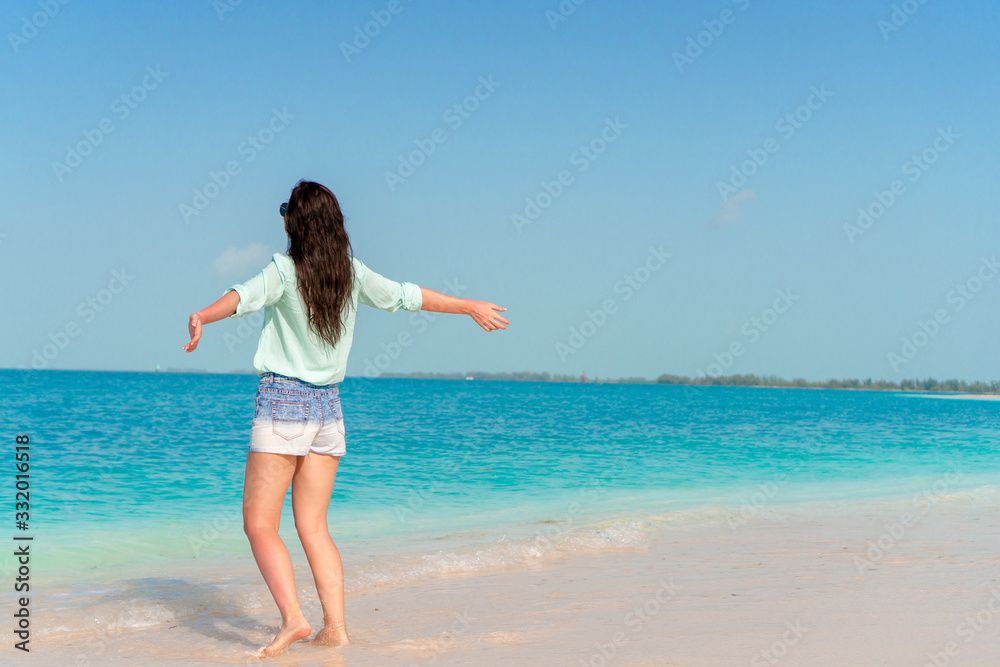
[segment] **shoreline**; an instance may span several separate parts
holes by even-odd
[[[298,644],[275,665],[469,665],[500,664],[714,666],[768,663],[768,656],[781,656],[781,665],[817,667],[870,664],[926,664],[936,654],[962,655],[962,665],[993,665],[1000,650],[999,617],[982,618],[978,632],[966,619],[982,616],[997,588],[995,539],[1000,522],[990,503],[949,493],[924,513],[913,501],[858,502],[850,511],[827,502],[769,507],[735,529],[723,520],[668,526],[639,547],[554,554],[535,563],[470,572],[446,573],[402,584],[369,587],[346,595],[351,646],[331,649]],[[123,599],[149,589],[166,591],[160,608],[138,618],[134,628],[110,628],[103,637],[57,632],[38,638],[35,655],[40,664],[71,663],[82,654],[94,665],[189,664],[197,656],[203,664],[261,664],[249,654],[275,632],[280,619],[248,559],[236,566],[252,583],[213,586],[196,602],[182,598],[204,592],[201,583],[162,576],[135,582]],[[306,614],[317,631],[321,613],[306,566],[296,561],[296,578]]]
[[[438,569],[474,572],[492,562],[532,562],[539,553],[591,550],[595,534],[608,530],[619,545],[636,544],[645,534],[710,523],[747,524],[753,517],[764,517],[781,508],[799,514],[856,512],[861,508],[891,508],[917,497],[947,496],[982,503],[1000,502],[1000,492],[991,473],[972,473],[944,463],[940,468],[912,476],[841,480],[837,484],[789,481],[784,473],[774,472],[690,495],[652,490],[642,493],[596,486],[551,497],[545,505],[525,506],[495,522],[471,506],[432,523],[389,524],[389,532],[354,533],[354,523],[367,520],[363,510],[354,509],[358,516],[345,524],[331,523],[333,538],[351,551],[368,554],[369,559],[353,563],[366,571],[365,580],[380,586],[411,582],[421,572],[433,577]],[[127,522],[52,526],[46,532],[51,546],[38,562],[50,572],[49,580],[60,586],[80,581],[108,581],[113,573],[140,577],[143,570],[213,570],[228,558],[240,558],[248,553],[236,502],[230,506],[215,506],[195,521],[165,521],[148,528]],[[304,558],[294,534],[292,511],[286,502],[282,517],[282,535],[294,557]],[[15,565],[13,557],[0,557],[0,570],[11,570]],[[90,530],[102,532],[101,540],[87,539]],[[384,522],[386,515],[371,517]]]

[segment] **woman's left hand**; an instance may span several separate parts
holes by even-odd
[[[485,301],[473,301],[469,309],[469,315],[486,331],[491,331],[499,329],[506,329],[506,325],[511,323],[505,318],[498,314],[507,309]]]
[[[188,328],[191,339],[189,343],[181,348],[188,352],[192,352],[197,349],[198,343],[201,337],[202,325],[201,316],[197,313],[193,313],[189,319]]]

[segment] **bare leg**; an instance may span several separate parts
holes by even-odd
[[[281,615],[282,627],[272,642],[257,653],[259,657],[279,656],[292,642],[308,637],[311,629],[301,610],[296,592],[291,558],[278,532],[283,501],[297,464],[295,455],[248,452],[243,501],[244,530],[248,537],[255,560]]]
[[[340,457],[311,452],[305,457],[300,458],[292,483],[292,502],[296,528],[309,562],[324,614],[324,628],[319,631],[313,641],[328,645],[344,645],[349,643],[344,616],[344,579],[342,563],[339,552],[329,533],[327,522],[327,513]]]

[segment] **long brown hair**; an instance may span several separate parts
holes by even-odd
[[[286,231],[289,236],[287,255],[294,261],[299,289],[306,307],[306,314],[311,328],[321,339],[334,346],[344,332],[343,310],[349,306],[354,277],[352,261],[353,253],[338,200],[329,189],[318,183],[302,180],[293,188],[284,217]]]

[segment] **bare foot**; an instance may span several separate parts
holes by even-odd
[[[276,636],[269,645],[260,649],[256,653],[257,657],[274,657],[283,653],[293,642],[301,640],[308,636],[311,632],[311,627],[303,616],[287,624],[283,624],[281,628]]]
[[[311,642],[316,644],[330,646],[341,646],[350,644],[345,625],[340,624],[327,625],[318,632]]]

